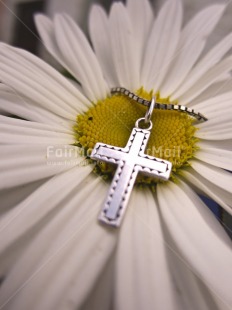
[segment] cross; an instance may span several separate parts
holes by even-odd
[[[101,143],[97,143],[92,151],[91,158],[99,161],[103,161],[109,163],[116,164],[117,168],[109,191],[102,210],[98,219],[102,222],[116,227],[120,226],[124,214],[137,176],[139,172],[143,174],[164,180],[168,180],[171,172],[172,166],[171,162],[161,159],[155,157],[149,156],[144,153],[150,136],[150,131],[148,130],[137,128],[133,128],[131,135],[125,148],[121,148]]]

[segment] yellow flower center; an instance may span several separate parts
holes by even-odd
[[[89,155],[92,149],[98,141],[107,144],[119,147],[124,147],[127,143],[128,139],[137,119],[144,117],[147,108],[124,95],[119,94],[105,99],[106,100],[99,101],[84,114],[77,116],[77,124],[75,128],[78,144],[82,146]],[[187,115],[178,111],[158,110],[154,110],[152,117],[153,126],[146,151],[146,154],[170,161],[173,164],[171,177],[174,178],[175,174],[182,168],[188,165],[188,160],[193,157],[196,147],[197,140],[194,136],[196,129],[193,125],[193,119]],[[96,171],[100,173],[111,177],[116,168],[106,163],[99,162]],[[159,180],[143,176],[137,177],[137,183],[153,184],[158,182]],[[142,88],[135,93],[143,98],[151,100],[151,93],[146,93]],[[170,103],[168,99],[161,99],[157,93],[157,102]]]

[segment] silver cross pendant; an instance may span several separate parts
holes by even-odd
[[[127,144],[125,148],[121,148],[101,143],[97,143],[92,151],[91,158],[95,160],[110,163],[118,165],[110,188],[102,210],[99,217],[100,222],[116,227],[120,226],[124,214],[134,185],[138,174],[139,173],[164,180],[168,180],[171,172],[172,166],[171,162],[161,159],[155,157],[149,156],[144,153],[150,136],[150,130],[152,126],[151,120],[149,129],[140,129],[138,123],[145,118],[137,120],[136,124],[137,126],[133,129]]]

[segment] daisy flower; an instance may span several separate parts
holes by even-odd
[[[1,274],[0,309],[22,310],[107,309],[171,309],[231,309],[232,260],[231,241],[221,225],[197,194],[202,193],[218,202],[228,213],[232,213],[232,198],[231,177],[232,153],[231,107],[232,93],[229,73],[232,68],[232,57],[228,53],[232,46],[232,34],[227,35],[208,52],[204,53],[205,44],[227,7],[223,4],[214,4],[198,12],[186,25],[182,25],[183,12],[181,0],[167,0],[155,17],[148,0],[128,0],[125,5],[118,1],[111,6],[109,17],[99,5],[92,6],[89,22],[89,30],[92,46],[72,19],[64,14],[58,14],[52,20],[42,15],[36,15],[36,24],[44,45],[55,58],[76,80],[71,81],[37,57],[23,50],[0,44],[0,71],[1,149],[0,155],[2,204],[1,215],[0,270]],[[152,120],[154,124],[147,152],[173,162],[172,176],[166,183],[140,176],[134,189],[121,227],[117,229],[101,225],[97,219],[108,190],[112,173],[111,166],[101,163],[95,165],[88,159],[88,152],[98,141],[124,148],[136,120],[147,110],[123,94],[111,94],[110,89],[116,86],[123,87],[147,99],[156,93],[158,102],[185,105],[204,114],[210,120],[195,124],[190,116],[176,111],[154,111]]]

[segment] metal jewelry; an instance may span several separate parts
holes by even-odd
[[[169,179],[172,167],[172,163],[166,160],[146,155],[145,151],[150,135],[150,131],[153,125],[151,119],[155,104],[155,98],[152,99],[144,118],[141,118],[137,120],[125,148],[121,148],[101,143],[96,144],[92,152],[90,157],[95,160],[115,164],[117,167],[114,177],[102,210],[98,219],[103,223],[116,227],[120,226],[124,214],[138,173],[144,174],[153,177],[167,181]],[[142,125],[147,127],[146,129],[142,128]]]
[[[154,109],[168,110],[172,110],[186,113],[191,116],[196,118],[199,121],[206,121],[208,120],[205,116],[200,113],[196,112],[192,109],[183,105],[166,104],[158,103],[155,102],[154,107]],[[146,100],[138,96],[126,89],[122,87],[116,87],[111,89],[111,94],[122,94],[127,96],[132,99],[141,104],[149,107],[151,102],[152,101]]]

